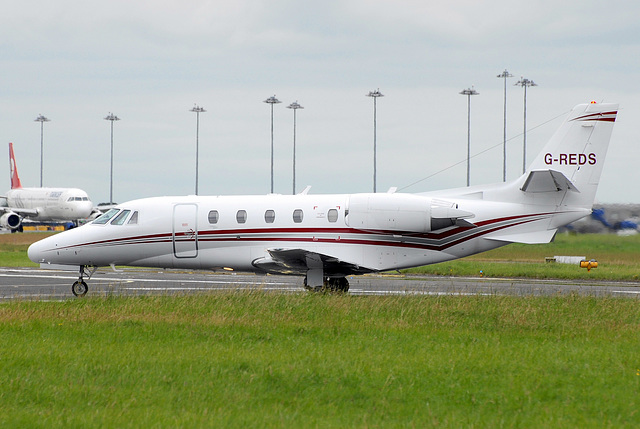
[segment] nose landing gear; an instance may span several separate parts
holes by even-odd
[[[88,287],[87,283],[82,279],[86,275],[89,280],[98,268],[95,266],[89,267],[85,265],[81,265],[79,271],[79,279],[73,283],[72,288],[72,293],[77,297],[81,297],[85,296],[88,291]]]

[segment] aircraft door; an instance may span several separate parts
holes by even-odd
[[[197,204],[175,204],[173,214],[173,242],[174,256],[177,258],[193,258],[198,256],[198,243],[197,214],[198,208]]]

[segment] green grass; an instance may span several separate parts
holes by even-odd
[[[28,246],[34,242],[54,234],[50,232],[32,232],[28,233],[14,233],[0,234],[0,266],[9,267],[35,267],[39,265],[34,263],[28,259],[27,252]]]
[[[509,427],[636,427],[640,422],[640,355],[638,351],[639,308],[637,300],[583,297],[375,297],[305,294],[284,295],[254,292],[191,296],[97,298],[59,302],[11,302],[0,305],[0,427]]]

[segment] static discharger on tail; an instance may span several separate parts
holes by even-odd
[[[618,108],[617,104],[590,104],[577,105],[525,173],[512,182],[416,194],[382,193],[311,195],[306,190],[298,195],[226,196],[190,196],[147,198],[120,204],[90,224],[46,238],[29,246],[29,258],[43,267],[79,270],[79,278],[72,287],[73,294],[84,295],[88,289],[85,278],[90,278],[96,267],[121,265],[170,268],[225,270],[298,275],[304,277],[303,285],[310,289],[348,290],[347,276],[407,268],[446,261],[493,249],[511,243],[546,243],[552,240],[558,228],[588,215],[593,203]]]

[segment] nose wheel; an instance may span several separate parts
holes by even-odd
[[[77,281],[73,283],[72,288],[72,293],[77,297],[81,297],[85,296],[88,291],[88,286],[84,279],[85,275],[89,280],[97,269],[97,266],[91,266],[81,265],[79,271],[79,277]]]
[[[85,296],[88,290],[88,288],[87,283],[81,280],[77,280],[79,281],[74,282],[72,286],[72,292],[75,296],[80,297]]]

